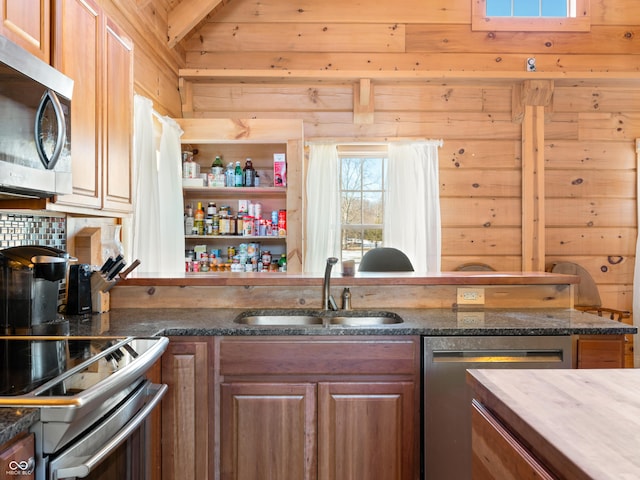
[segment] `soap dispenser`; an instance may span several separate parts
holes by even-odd
[[[349,288],[345,287],[342,293],[342,310],[351,310],[351,293]]]

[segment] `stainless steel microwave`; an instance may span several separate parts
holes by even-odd
[[[0,198],[8,196],[21,196],[33,198],[47,198],[59,194],[68,194],[72,192],[71,171],[71,127],[70,118],[73,81],[55,69],[4,37],[0,36]]]

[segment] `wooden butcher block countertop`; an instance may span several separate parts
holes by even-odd
[[[640,479],[640,371],[635,369],[598,370],[468,370],[468,382],[472,387],[476,398],[506,424],[508,429],[530,447],[534,454],[550,467],[563,473],[563,478],[580,479]]]

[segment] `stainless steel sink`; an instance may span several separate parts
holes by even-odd
[[[362,326],[385,325],[403,323],[403,320],[398,316],[387,311],[391,315],[381,315],[377,314],[371,315],[370,314],[359,316],[347,316],[341,315],[329,318],[329,323],[331,324],[347,326]]]
[[[258,326],[312,326],[327,327],[332,325],[341,326],[370,326],[389,325],[403,323],[403,319],[393,312],[383,311],[349,310],[329,311],[317,310],[280,309],[276,310],[256,310],[246,311],[239,315],[234,321],[239,324]]]
[[[323,326],[323,318],[318,316],[303,315],[263,314],[254,314],[246,315],[242,314],[234,320],[237,323],[250,325],[277,326],[295,326],[297,325],[306,326],[316,325]]]

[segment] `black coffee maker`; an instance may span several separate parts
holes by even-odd
[[[7,248],[0,251],[0,324],[4,330],[4,335],[55,335],[66,334],[64,319],[58,313],[60,284],[66,277],[70,258],[68,253],[54,247],[28,245]]]

